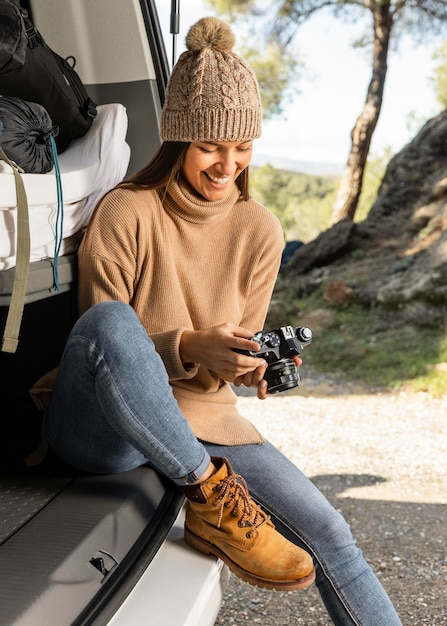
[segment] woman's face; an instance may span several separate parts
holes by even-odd
[[[253,141],[236,142],[220,141],[197,141],[191,143],[186,151],[182,167],[182,172],[187,181],[199,195],[210,201],[215,201],[224,199],[230,191],[234,182],[239,175],[249,165],[252,155]]]

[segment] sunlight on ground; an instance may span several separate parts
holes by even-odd
[[[411,503],[438,504],[447,504],[447,496],[445,482],[437,481],[431,481],[428,483],[424,480],[415,480],[407,481],[403,479],[400,481],[387,481],[383,484],[357,488],[351,488],[337,494],[338,498],[347,498],[365,500],[374,500]]]
[[[256,425],[258,429],[305,473],[319,484],[328,477],[337,498],[419,503],[447,504],[447,487],[445,483],[447,472],[446,443],[447,439],[446,400],[431,400],[420,394],[385,394],[330,396],[300,396],[299,391],[275,396],[263,401],[253,397],[238,397],[239,411]]]

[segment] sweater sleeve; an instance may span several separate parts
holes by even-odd
[[[135,235],[138,230],[138,219],[127,198],[119,189],[107,194],[97,207],[92,217],[78,252],[79,288],[79,308],[81,314],[96,303],[106,300],[118,300],[127,303],[131,303],[133,297],[137,257],[137,243]]]
[[[180,340],[182,335],[186,328],[177,329],[155,333],[151,333],[151,338],[154,342],[156,350],[160,355],[163,361],[170,380],[184,380],[193,378],[197,374],[199,367],[197,364],[190,364],[186,368],[180,357]]]

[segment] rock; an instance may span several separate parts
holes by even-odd
[[[442,224],[444,212],[446,205],[446,199],[434,201],[417,209],[414,213],[411,220],[411,227],[414,232],[418,232],[424,228],[429,227],[431,223],[432,225],[431,229],[437,228],[442,229]]]
[[[431,275],[423,273],[412,272],[410,279],[407,273],[398,277],[393,279],[377,291],[377,300],[379,303],[386,304],[393,306],[413,300],[424,299],[424,295],[430,290],[433,290],[439,279],[439,275]]]
[[[382,308],[385,318],[390,319],[389,312],[397,325],[400,319],[404,322],[446,326],[447,318],[447,109],[426,123],[414,139],[390,160],[384,176],[377,197],[366,219],[358,224],[345,219],[322,233],[314,240],[300,247],[286,266],[275,288],[276,295],[283,292],[298,298],[306,297],[319,290],[322,299],[336,306],[347,306],[354,300],[363,306]]]
[[[347,307],[355,301],[355,293],[353,289],[343,282],[338,282],[332,283],[332,282],[327,284],[324,291],[323,298],[330,304],[339,307]]]
[[[285,267],[284,272],[286,276],[290,276],[305,273],[312,268],[329,264],[336,259],[343,255],[350,246],[352,235],[355,230],[355,224],[350,220],[344,219],[322,233],[315,239],[309,243],[299,247]]]

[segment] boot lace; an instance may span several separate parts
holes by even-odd
[[[218,523],[216,527],[220,528],[223,515],[224,509],[234,504],[231,514],[235,516],[241,515],[238,523],[239,527],[251,527],[251,530],[246,533],[246,537],[250,538],[254,530],[257,530],[269,521],[270,517],[251,500],[245,480],[242,476],[236,474],[232,474],[225,478],[217,485],[213,489],[217,494],[211,504],[219,507]]]

